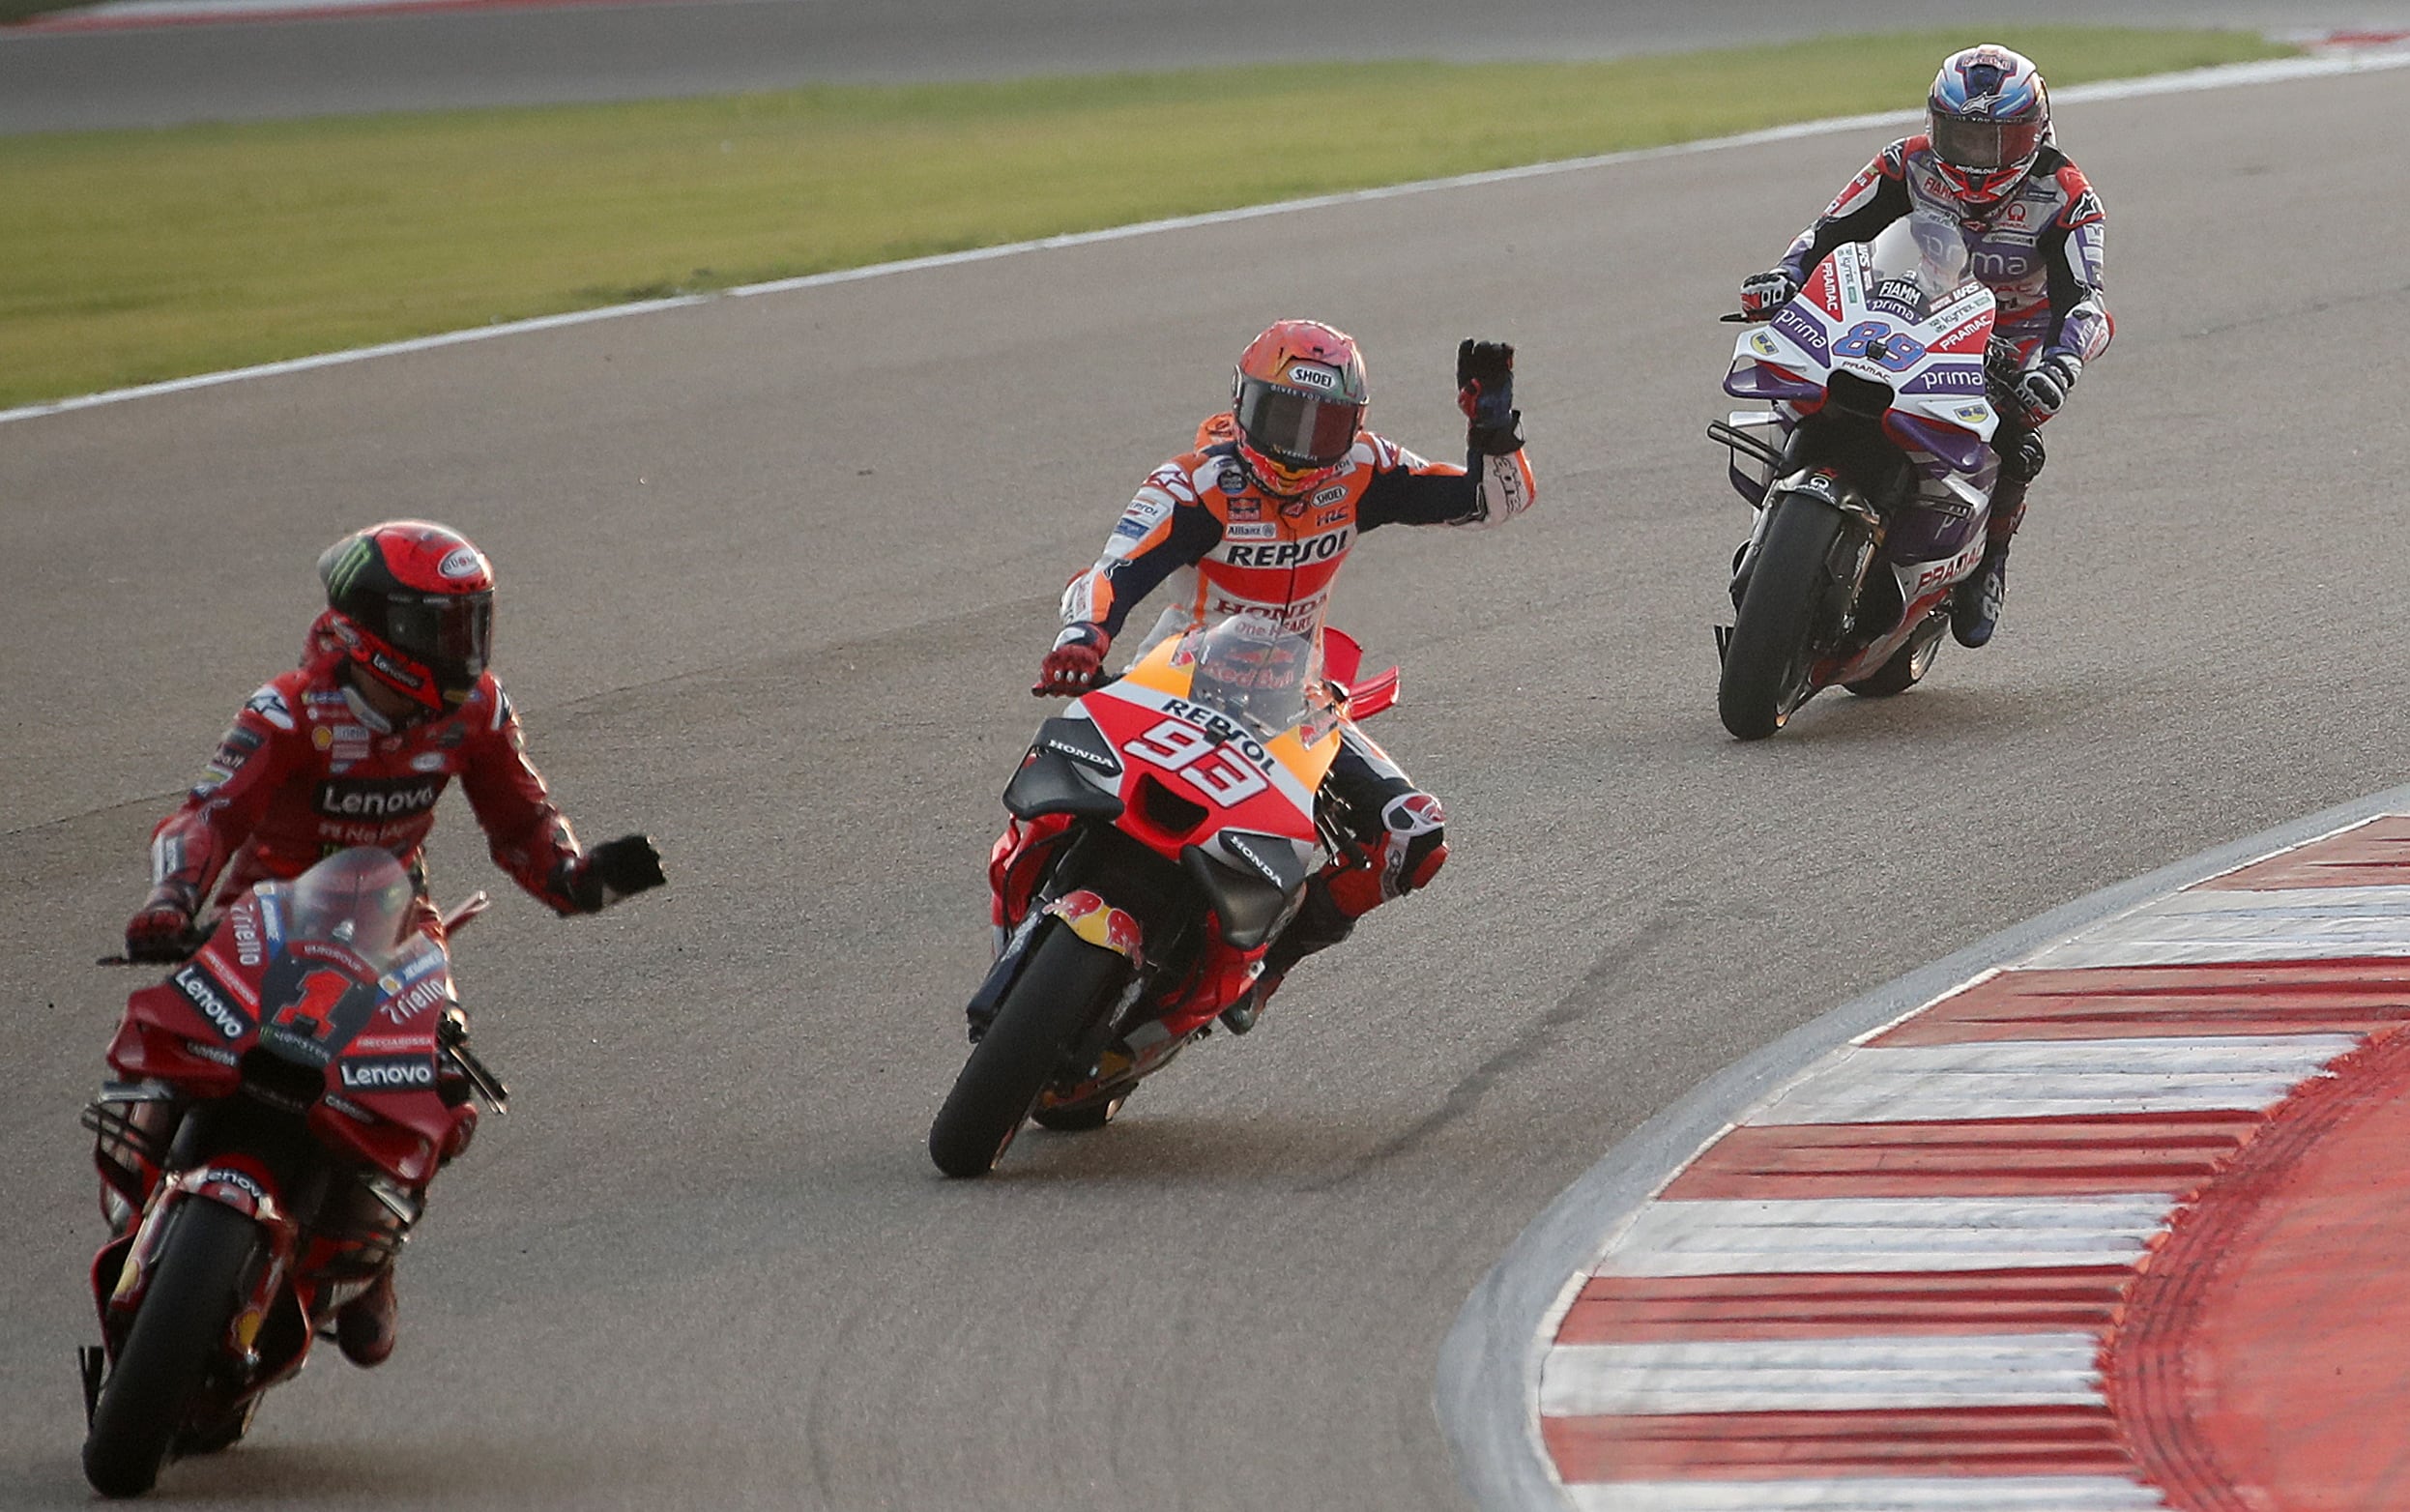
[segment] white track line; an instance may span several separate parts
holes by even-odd
[[[1562,1345],[1551,1352],[1544,1367],[1540,1410],[1547,1416],[1638,1415],[1940,1410],[1972,1408],[2107,1405],[2097,1363],[2101,1341],[2094,1333],[2080,1332],[1883,1337],[1871,1335],[1819,1340]]]
[[[2154,902],[2081,937],[2047,947],[2021,965],[2034,970],[2410,956],[2410,887],[2359,887],[2184,892]]]
[[[1599,1276],[1664,1277],[1760,1274],[1925,1273],[2130,1265],[2139,1258],[2149,1237],[2166,1223],[2175,1199],[2163,1193],[2050,1198],[1886,1198],[1656,1201],[1641,1209],[1590,1272]]]
[[[2282,1098],[2296,1085],[2361,1043],[2358,1034],[2317,1034],[2050,1041],[2005,1041],[1852,1050],[1826,1061],[1744,1120],[1751,1125],[1881,1123],[2256,1109]]]
[[[854,281],[1319,209],[1549,176],[1633,162],[1789,141],[1812,136],[1912,122],[1922,117],[1914,112],[1885,112],[1821,120],[1665,147],[1627,151],[1175,218],[746,285],[716,293],[646,301],[480,327],[0,410],[4,422],[392,356],[698,305],[711,300],[793,292]],[[2138,79],[2074,86],[2053,93],[2059,102],[2098,102],[2323,77],[2410,67],[2410,46],[2223,66]]]

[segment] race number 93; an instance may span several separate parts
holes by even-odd
[[[1220,806],[1233,806],[1265,790],[1270,785],[1263,773],[1200,729],[1176,719],[1166,719],[1122,748],[1128,754],[1166,771],[1176,772]]]

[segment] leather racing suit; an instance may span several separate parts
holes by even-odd
[[[457,710],[395,729],[351,687],[342,657],[321,651],[250,695],[183,803],[154,828],[151,850],[153,889],[196,906],[216,889],[209,913],[219,910],[259,880],[294,878],[332,851],[359,844],[392,850],[421,885],[416,926],[441,936],[436,911],[426,897],[422,849],[439,797],[457,775],[486,834],[494,860],[527,890],[561,914],[580,912],[568,889],[582,850],[522,748],[522,734],[510,702],[488,671]]]
[[[2016,189],[1979,216],[1970,216],[1936,171],[1930,138],[1920,133],[1892,143],[1860,172],[1814,223],[1796,239],[1779,265],[1801,286],[1825,256],[1845,243],[1870,241],[1888,224],[1920,209],[1943,215],[1967,228],[1973,275],[1993,291],[1996,303],[1994,336],[2013,344],[2021,367],[2052,354],[2067,354],[2087,364],[2107,348],[2115,329],[2105,299],[2105,218],[2100,200],[2076,165],[2047,142],[2040,150],[2032,170]],[[2039,466],[2037,448],[2028,455],[2020,441],[2033,429],[2025,416],[2006,413],[1993,446],[2004,461],[1989,522],[1989,539],[2005,542],[2022,520],[2027,487]]]
[[[1388,524],[1483,527],[1504,522],[1534,503],[1537,484],[1523,451],[1497,456],[1469,453],[1466,467],[1427,461],[1372,431],[1358,431],[1349,455],[1320,487],[1292,499],[1259,487],[1221,421],[1208,420],[1200,429],[1197,448],[1157,467],[1123,512],[1096,564],[1070,582],[1060,603],[1065,627],[1089,626],[1116,638],[1136,603],[1168,583],[1173,597],[1136,654],[1208,621],[1247,612],[1308,630],[1321,623],[1337,573],[1359,535]],[[1325,782],[1369,859],[1360,866],[1336,858],[1317,879],[1299,915],[1266,955],[1266,976],[1275,976],[1300,955],[1338,942],[1365,912],[1428,884],[1445,859],[1443,810],[1374,741],[1352,723],[1344,723],[1341,747]]]

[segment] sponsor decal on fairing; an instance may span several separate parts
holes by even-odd
[[[387,1057],[351,1057],[337,1062],[340,1085],[347,1090],[374,1092],[432,1089],[436,1083],[436,1073],[431,1056],[391,1056]]]
[[[214,1026],[224,1039],[230,1042],[242,1039],[251,1027],[251,1020],[230,1002],[219,984],[197,966],[186,966],[170,979],[195,1009]]]

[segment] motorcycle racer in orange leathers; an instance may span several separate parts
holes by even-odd
[[[1061,599],[1062,626],[1032,692],[1074,697],[1092,686],[1132,608],[1167,584],[1173,597],[1137,653],[1214,618],[1246,613],[1303,627],[1320,624],[1337,573],[1358,536],[1385,524],[1480,526],[1499,524],[1529,508],[1537,493],[1513,402],[1513,347],[1504,343],[1465,340],[1458,353],[1459,402],[1469,422],[1464,466],[1428,461],[1362,425],[1369,395],[1361,355],[1352,337],[1320,322],[1283,319],[1251,341],[1237,362],[1231,411],[1201,425],[1194,448],[1157,467],[1127,506],[1094,567],[1073,578]],[[1336,858],[1309,884],[1304,904],[1267,949],[1252,998],[1223,1016],[1230,1029],[1244,1033],[1296,962],[1348,937],[1356,919],[1379,905],[1428,885],[1446,859],[1442,809],[1377,743],[1350,723],[1324,787],[1361,849],[1360,858]]]

